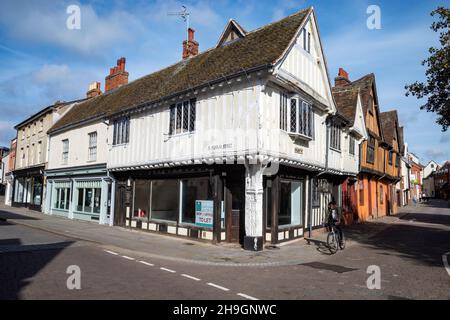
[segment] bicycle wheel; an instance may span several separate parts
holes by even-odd
[[[340,239],[339,246],[341,250],[344,250],[346,245],[346,241],[344,233],[342,231],[342,238]]]
[[[338,245],[335,233],[333,232],[329,232],[327,238],[327,245],[331,253],[331,254],[335,254],[338,250]]]

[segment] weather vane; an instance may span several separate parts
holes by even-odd
[[[190,14],[187,10],[187,7],[183,5],[182,8],[184,9],[180,12],[169,12],[168,15],[176,16],[180,16],[186,23],[186,34],[187,36],[186,41],[190,40],[189,39],[189,31],[188,33],[189,27],[189,20]]]

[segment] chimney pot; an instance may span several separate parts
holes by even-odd
[[[86,98],[91,98],[102,94],[100,87],[100,82],[92,82],[89,86],[86,96],[88,97]]]
[[[348,72],[343,69],[344,68],[339,68],[338,76],[335,79],[335,86],[338,87],[343,87],[350,84],[351,82],[349,79],[349,77]]]
[[[111,68],[110,69],[110,73],[105,79],[105,92],[107,92],[119,87],[128,83],[128,79],[129,73],[125,71],[125,63],[126,61],[124,57],[122,57],[116,61],[116,66]]]
[[[183,52],[182,56],[184,60],[197,55],[198,53],[199,46],[198,42],[194,40],[194,36],[195,30],[191,28],[188,28],[188,39],[184,41],[183,42]]]

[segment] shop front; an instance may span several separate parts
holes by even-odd
[[[13,171],[14,180],[13,185],[12,206],[17,207],[25,207],[37,211],[41,211],[42,209],[43,200],[44,178],[43,174],[44,166],[40,166],[36,167]]]
[[[60,216],[67,218],[81,220],[96,222],[102,224],[112,224],[112,219],[111,215],[112,209],[111,192],[114,182],[107,174],[106,165],[97,165],[95,166],[81,167],[65,169],[54,169],[46,171],[47,183],[47,202],[45,208],[45,213]]]

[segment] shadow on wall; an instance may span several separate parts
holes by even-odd
[[[32,278],[66,248],[70,246],[73,242],[65,242],[37,245],[21,245],[21,240],[13,238],[0,240],[0,300],[15,300],[20,299],[20,292],[30,283]]]

